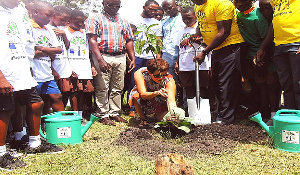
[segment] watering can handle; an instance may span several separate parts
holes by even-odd
[[[40,126],[39,131],[40,135],[44,138],[46,138],[46,136],[43,132]]]
[[[286,109],[281,109],[283,110],[278,110],[276,113],[276,115],[287,115],[294,114],[300,117],[300,110]],[[285,114],[288,113],[290,114]]]
[[[73,111],[58,111],[60,112],[55,112],[45,115],[41,116],[41,118],[47,118],[50,114],[50,116],[58,113],[61,113],[61,115],[76,115],[77,113]]]

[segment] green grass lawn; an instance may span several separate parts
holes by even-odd
[[[128,125],[123,123],[117,123],[117,126],[110,126],[104,125],[99,122],[95,122],[88,131],[83,138],[84,142],[73,146],[64,146],[66,149],[64,153],[58,154],[44,154],[22,157],[21,159],[29,165],[27,167],[15,170],[9,172],[5,171],[0,171],[1,174],[50,174],[54,175],[59,174],[105,174],[109,175],[114,174],[126,175],[155,174],[155,160],[148,160],[142,157],[132,154],[129,147],[121,146],[115,146],[112,144],[118,137],[120,133],[128,128]],[[184,157],[195,167],[195,174],[300,174],[300,154],[281,151],[273,148],[268,142],[262,142],[266,144],[255,143],[247,144],[238,143],[234,150],[218,155],[206,154],[199,151],[194,158],[188,157]],[[176,144],[182,144],[177,140],[167,140]]]

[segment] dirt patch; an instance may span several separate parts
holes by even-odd
[[[202,125],[197,127],[190,133],[180,138],[174,139],[167,139],[152,129],[142,129],[134,127],[130,128],[125,131],[121,133],[119,137],[113,144],[117,145],[126,146],[130,148],[132,154],[141,156],[146,158],[152,160],[156,158],[158,154],[169,153],[177,153],[185,156],[194,157],[200,155],[195,153],[201,152],[215,155],[227,152],[233,151],[238,143],[252,143],[265,144],[268,140],[268,135],[257,125],[253,126],[245,125],[231,125],[213,124],[208,125]]]

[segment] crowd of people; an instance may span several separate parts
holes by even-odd
[[[300,32],[299,27],[300,2],[293,0],[288,1],[260,0],[258,7],[254,0],[191,0],[196,6],[182,8],[173,0],[164,0],[161,5],[154,0],[148,0],[143,7],[143,12],[131,24],[117,13],[121,6],[121,0],[103,0],[103,13],[92,13],[87,16],[81,11],[62,6],[54,6],[47,1],[17,0],[0,0],[0,13],[3,21],[0,30],[0,43],[2,50],[0,57],[0,167],[10,169],[27,165],[9,153],[6,148],[6,138],[9,124],[11,121],[14,138],[9,147],[28,153],[62,152],[63,148],[46,142],[40,138],[39,131],[41,123],[40,117],[51,112],[64,111],[69,101],[73,111],[83,118],[83,110],[92,110],[95,105],[94,115],[100,118],[102,123],[108,125],[115,125],[115,122],[129,122],[121,117],[122,107],[122,95],[126,92],[130,107],[129,116],[139,115],[141,127],[149,121],[160,121],[169,110],[177,106],[183,108],[188,116],[188,107],[196,95],[196,82],[200,83],[200,97],[209,99],[211,112],[217,116],[214,122],[226,125],[234,123],[236,111],[239,106],[246,106],[248,116],[259,111],[268,125],[272,125],[272,118],[280,107],[281,92],[283,92],[284,109],[300,109]],[[162,52],[154,54],[144,47],[142,53],[138,53],[134,47],[136,39],[147,40],[145,33],[150,25],[152,34],[162,40]],[[200,75],[197,82],[195,73],[195,64],[199,64]],[[135,31],[140,31],[135,36]]]

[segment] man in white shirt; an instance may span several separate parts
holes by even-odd
[[[175,1],[176,0],[164,0],[162,4],[162,8],[163,8],[165,12],[169,17],[162,21],[162,28],[163,36],[162,38],[164,46],[162,52],[162,58],[168,61],[170,67],[169,71],[173,76],[175,81],[178,82],[178,78],[174,70],[178,55],[178,52],[175,50],[177,37],[180,30],[182,30],[185,26],[184,21],[183,23],[181,15],[178,10],[178,6]]]

